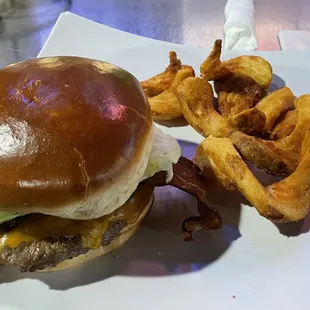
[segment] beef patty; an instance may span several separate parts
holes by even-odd
[[[19,246],[11,248],[9,247],[4,247],[0,253],[0,263],[9,266],[16,266],[23,272],[43,270],[48,267],[53,267],[62,261],[76,257],[89,251],[91,248],[84,246],[80,235],[70,237],[49,237],[42,240],[38,240],[30,242],[22,242]],[[126,225],[126,221],[121,221],[110,224],[102,235],[101,246],[108,246],[121,232]],[[28,220],[28,216],[25,216],[0,225],[0,231],[3,233],[7,233],[24,221]]]
[[[142,218],[149,209],[150,202],[153,201],[153,192],[154,186],[144,183],[140,183],[137,189],[126,203],[111,213],[99,218],[90,220],[77,220],[62,218],[41,214],[32,214],[18,217],[0,225],[0,264],[18,267],[22,272],[31,271],[31,272],[57,266],[59,263],[86,253],[91,250],[97,249],[101,246],[108,246],[115,239],[122,234],[124,228],[139,225]]]

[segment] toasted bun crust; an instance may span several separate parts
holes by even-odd
[[[131,74],[113,65],[99,61],[76,57],[50,57],[30,60],[8,66],[0,71],[0,209],[10,211],[25,213],[42,213],[77,219],[88,219],[102,216],[111,212],[124,204],[136,188],[146,167],[152,145],[152,119],[150,107],[139,83]]]
[[[135,223],[126,226],[120,234],[107,246],[102,246],[97,249],[91,250],[84,254],[78,256],[72,259],[65,260],[54,267],[50,267],[39,271],[39,272],[56,271],[71,268],[83,264],[96,258],[104,255],[112,251],[121,247],[128,239],[132,237],[139,227],[142,221],[152,206],[154,201],[154,194],[153,194],[144,209]]]

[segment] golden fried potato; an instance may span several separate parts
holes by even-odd
[[[266,118],[264,113],[260,111],[255,108],[250,108],[252,109],[247,109],[243,111],[238,114],[228,117],[228,121],[234,128],[250,135],[259,135],[265,126]]]
[[[165,71],[151,78],[140,83],[145,92],[148,97],[152,97],[158,95],[166,90],[170,87],[174,80],[178,71],[184,69],[189,71],[193,74],[190,76],[195,76],[194,69],[190,66],[182,65],[181,61],[177,57],[176,51],[171,51],[169,54],[169,60],[170,62],[168,66]]]
[[[177,58],[177,56],[176,52],[172,51],[169,54],[169,60],[170,62],[167,68],[161,73],[147,80],[141,82],[141,85],[145,92],[148,97],[152,97],[157,95],[169,88],[173,81],[177,72],[181,69],[182,65],[181,61]]]
[[[175,119],[182,116],[182,110],[181,110],[177,96],[172,92],[168,91],[166,91],[154,97],[150,98],[149,99],[149,103],[150,103],[153,116],[154,119],[161,120],[170,120]]]
[[[187,79],[188,77],[192,76],[192,72],[186,69],[180,69],[177,73],[172,83],[169,88],[160,94],[156,96],[152,97],[148,99],[151,106],[152,113],[154,119],[161,120],[172,120],[178,118],[182,116],[182,110],[179,103],[178,99],[175,93],[177,88],[183,80]]]
[[[295,101],[296,110],[298,114],[298,120],[295,128],[289,136],[283,139],[276,141],[269,141],[249,136],[241,132],[235,132],[230,135],[230,138],[236,148],[243,157],[264,171],[276,175],[288,175],[294,172],[299,162],[302,141],[304,136],[310,129],[310,95],[303,95]]]
[[[235,131],[240,130],[250,134],[256,134],[261,131],[265,124],[265,114],[254,108],[246,110],[229,118],[224,117],[215,110],[213,103],[213,91],[211,85],[205,80],[198,78],[188,78],[180,84],[180,85],[177,89],[177,95],[182,111],[183,115],[190,125],[199,133],[206,137],[210,135],[218,137],[225,137]]]
[[[290,135],[293,131],[295,129],[298,118],[298,115],[296,110],[290,110],[283,114],[277,121],[274,127],[271,132],[270,136],[271,140],[277,140],[282,139]]]
[[[283,87],[271,93],[267,96],[260,100],[255,107],[260,111],[264,113],[266,117],[266,122],[264,128],[264,133],[270,133],[280,115],[281,115],[287,111],[294,109],[294,105],[295,97],[291,90],[287,87]]]
[[[177,95],[183,114],[183,115],[190,125],[199,133],[206,137],[210,135],[220,137],[224,137],[235,129],[229,124],[228,119],[222,116],[214,109],[213,102],[213,90],[211,85],[206,81],[196,77],[190,77],[183,81],[177,88]]]
[[[220,61],[222,50],[222,40],[216,40],[213,45],[213,48],[208,57],[204,60],[200,66],[200,73],[202,78],[207,80],[209,81],[223,78],[223,77],[219,78],[217,77],[216,72],[220,68],[221,64],[221,59]],[[223,76],[226,77],[230,76],[229,75],[227,76]]]
[[[308,130],[304,136],[302,143],[302,149],[298,166],[294,173],[285,179],[266,187],[261,184],[252,173],[233,146],[232,142],[228,138],[207,137],[199,146],[194,161],[199,166],[202,171],[206,171],[204,166],[206,162],[205,158],[209,159],[207,169],[213,169],[213,173],[218,176],[220,180],[224,180],[224,185],[229,179],[229,186],[236,186],[238,189],[257,210],[259,214],[270,220],[277,222],[292,222],[305,218],[309,210],[310,202],[310,193],[309,189],[310,183],[310,134]]]
[[[242,156],[244,158],[253,164],[267,173],[274,175],[284,176],[288,175],[293,171],[294,171],[297,165],[298,153],[293,153],[289,150],[279,148],[275,145],[274,141],[270,141],[262,139],[247,135],[241,132],[235,132],[229,137],[235,147]]]
[[[168,89],[169,90],[175,93],[176,93],[177,88],[181,83],[182,82],[186,79],[190,77],[194,77],[193,71],[192,70],[188,70],[188,68],[184,68],[180,70],[179,70],[176,75],[174,80],[173,81],[171,85]]]
[[[272,80],[272,67],[266,60],[261,57],[257,56],[240,56],[221,62],[220,58],[222,49],[222,40],[216,40],[214,44],[213,49],[209,56],[204,60],[200,67],[201,74],[203,78],[209,81],[212,80],[218,80],[226,78],[235,75],[242,75],[247,76],[253,79],[261,88],[266,89],[270,84]]]
[[[217,188],[220,187],[231,191],[238,190],[238,188],[234,181],[227,175],[225,171],[221,169],[221,166],[217,166],[214,161],[212,157],[207,154],[206,153],[202,143],[196,150],[195,158],[194,156],[193,161],[201,170],[202,174],[209,183],[209,190],[213,187]],[[222,150],[218,149],[218,153]],[[205,139],[203,143],[205,143]],[[227,138],[222,138],[225,139]]]
[[[141,84],[147,97],[148,97],[154,119],[163,120],[172,120],[178,118],[182,116],[182,112],[175,93],[177,87],[182,81],[188,77],[195,76],[195,73],[192,67],[184,65],[183,66],[181,62],[174,51],[169,52],[170,65],[165,69],[165,71],[145,81],[142,81]]]
[[[265,92],[262,89],[252,78],[245,76],[239,75],[235,75],[221,80],[214,80],[214,86],[215,90],[218,95],[218,110],[223,116],[227,117],[232,116],[241,112],[249,108],[254,107],[259,100],[263,97]]]

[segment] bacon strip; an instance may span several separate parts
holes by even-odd
[[[198,210],[199,216],[190,217],[183,222],[182,226],[182,230],[185,236],[185,241],[189,241],[193,240],[194,233],[203,230],[214,230],[222,227],[222,221],[221,217],[217,211],[208,207],[205,200],[207,187],[206,180],[201,174],[200,168],[187,158],[181,156],[178,162],[173,165],[173,179],[168,183],[166,183],[166,172],[163,171],[156,174],[152,177],[144,181],[155,186],[164,186],[169,185],[186,192],[197,198],[198,202]]]

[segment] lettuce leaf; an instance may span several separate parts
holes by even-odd
[[[162,130],[153,125],[153,130],[154,138],[153,145],[147,166],[141,181],[150,177],[151,177],[160,171],[167,171],[167,183],[171,180],[173,176],[173,168],[172,164],[177,163],[181,155],[181,149],[176,139],[162,132]]]
[[[12,213],[4,211],[0,211],[0,224],[5,223],[3,222],[9,221],[15,218],[24,215],[22,214],[16,213]]]

